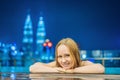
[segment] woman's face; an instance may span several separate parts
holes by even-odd
[[[58,62],[62,67],[63,68],[67,70],[67,69],[71,69],[73,67],[74,63],[70,56],[70,52],[68,48],[64,45],[60,45],[57,49],[58,57],[57,55]]]

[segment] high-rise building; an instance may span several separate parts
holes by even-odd
[[[28,14],[25,22],[23,34],[23,50],[25,54],[26,55],[30,57],[32,56],[33,52],[33,32],[32,23],[31,19],[30,14]]]
[[[46,35],[44,22],[43,19],[42,15],[39,19],[37,30],[36,37],[36,55],[37,53],[40,57],[42,55],[43,45],[43,44],[45,41],[45,40]]]

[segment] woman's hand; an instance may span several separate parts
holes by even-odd
[[[68,70],[64,71],[67,73],[74,73],[74,69],[70,69]]]
[[[62,69],[64,68],[59,67],[55,67],[54,69],[61,73],[62,73],[66,72]]]
[[[58,72],[63,73],[73,73],[73,69],[65,70],[64,68],[58,67],[59,68],[55,68]]]

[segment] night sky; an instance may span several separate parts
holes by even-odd
[[[80,49],[92,50],[96,49],[105,50],[113,50],[120,49],[120,0],[0,0],[0,42],[7,43],[16,43],[19,48],[22,44],[23,30],[26,17],[28,13],[28,11],[30,11],[31,17],[33,23],[34,33],[35,33],[40,15],[42,13],[45,22],[46,34],[47,34],[46,38],[48,38],[52,41],[54,46],[55,46],[58,41],[63,38],[68,37],[73,38],[79,45]]]

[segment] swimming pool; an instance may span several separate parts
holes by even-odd
[[[25,66],[27,67],[0,67],[0,72],[29,72],[29,66]],[[120,67],[106,67],[105,70],[105,74],[120,74]]]

